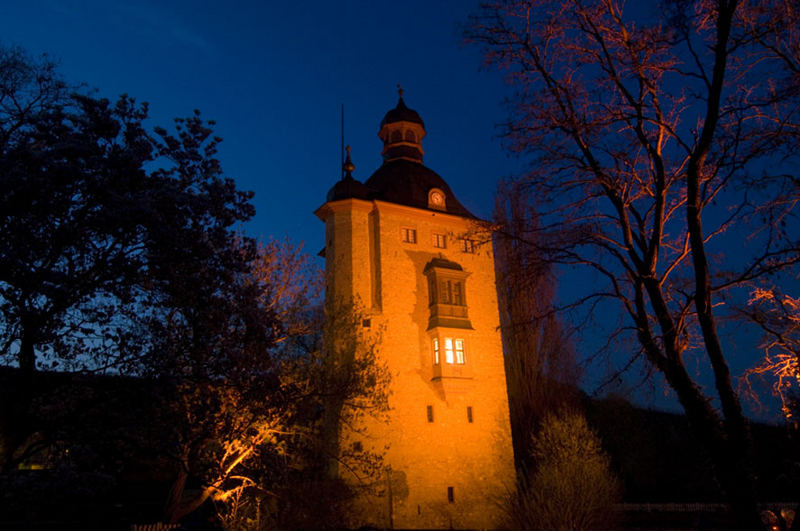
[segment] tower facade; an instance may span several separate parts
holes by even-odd
[[[339,434],[342,449],[355,445],[383,454],[383,471],[370,497],[357,504],[355,524],[391,528],[495,528],[502,523],[497,503],[515,484],[507,392],[499,324],[492,242],[474,240],[476,218],[461,205],[446,182],[423,164],[425,127],[420,115],[406,106],[401,95],[398,104],[382,120],[378,134],[383,143],[383,164],[363,183],[353,178],[349,153],[343,178],[330,189],[326,201],[315,213],[326,225],[326,303],[329,309],[354,304],[363,312],[359,333],[374,337],[377,357],[391,376],[388,420],[363,420],[359,435]],[[359,481],[340,468],[339,474],[345,481]]]

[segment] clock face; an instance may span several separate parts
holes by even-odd
[[[431,203],[435,205],[443,205],[444,203],[444,195],[440,192],[436,191],[430,194],[431,202]]]

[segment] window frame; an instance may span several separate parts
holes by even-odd
[[[417,229],[410,227],[400,227],[401,236],[401,240],[403,243],[416,244],[418,240],[417,239]]]
[[[441,338],[441,343],[439,336],[432,338],[434,365],[446,365],[463,366],[467,364],[466,359],[466,340],[462,337],[450,337],[446,336]]]
[[[443,233],[432,232],[432,242],[434,248],[443,249],[447,249],[447,235]]]

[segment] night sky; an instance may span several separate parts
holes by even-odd
[[[83,83],[111,100],[124,93],[149,103],[153,125],[171,125],[172,117],[187,116],[195,109],[217,122],[217,134],[224,138],[219,155],[225,172],[242,189],[255,191],[256,217],[243,228],[254,237],[287,237],[314,256],[323,246],[324,225],[312,214],[340,175],[341,105],[345,115],[345,143],[351,145],[356,178],[364,182],[381,163],[378,127],[383,115],[397,104],[397,83],[402,84],[407,105],[418,111],[426,124],[425,164],[446,179],[462,203],[480,218],[491,217],[497,180],[522,170],[523,162],[504,155],[496,126],[507,116],[501,101],[512,93],[497,71],[482,70],[479,50],[462,45],[461,28],[479,0],[379,2],[373,1],[237,2],[235,8],[216,2],[104,2],[88,0],[82,2],[5,0],[0,15],[0,46],[19,45],[35,56],[45,52],[60,63],[60,70],[69,83]],[[673,408],[675,404],[658,377],[638,401]],[[590,391],[609,369],[599,364],[591,367],[583,382]],[[585,275],[570,275],[567,288],[576,292],[596,281]],[[585,355],[602,341],[602,333],[577,348]]]
[[[381,163],[378,127],[383,115],[397,104],[397,83],[402,84],[407,105],[420,113],[427,127],[425,164],[444,177],[462,202],[479,217],[491,216],[496,179],[510,174],[518,163],[503,155],[495,127],[505,116],[501,103],[507,89],[499,73],[482,71],[479,50],[463,47],[460,28],[478,1],[340,2],[237,2],[235,8],[219,2],[113,2],[21,1],[5,1],[0,23],[0,45],[19,45],[35,55],[46,53],[57,60],[68,83],[84,83],[110,99],[125,93],[150,104],[152,124],[170,125],[173,117],[190,115],[195,108],[217,123],[217,133],[224,138],[219,155],[225,171],[243,189],[255,191],[256,217],[244,229],[255,237],[288,237],[314,254],[323,246],[323,224],[312,215],[340,175],[341,107],[344,103],[345,143],[351,144],[356,178],[364,182]]]

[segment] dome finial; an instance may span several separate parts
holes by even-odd
[[[404,91],[401,85],[401,84],[398,83],[397,85],[399,97],[402,99],[403,93]]]
[[[343,171],[345,175],[344,175],[343,179],[352,179],[352,172],[354,171],[355,167],[351,159],[350,151],[351,153],[351,148],[348,144],[345,149],[346,149],[346,159],[342,166]]]

